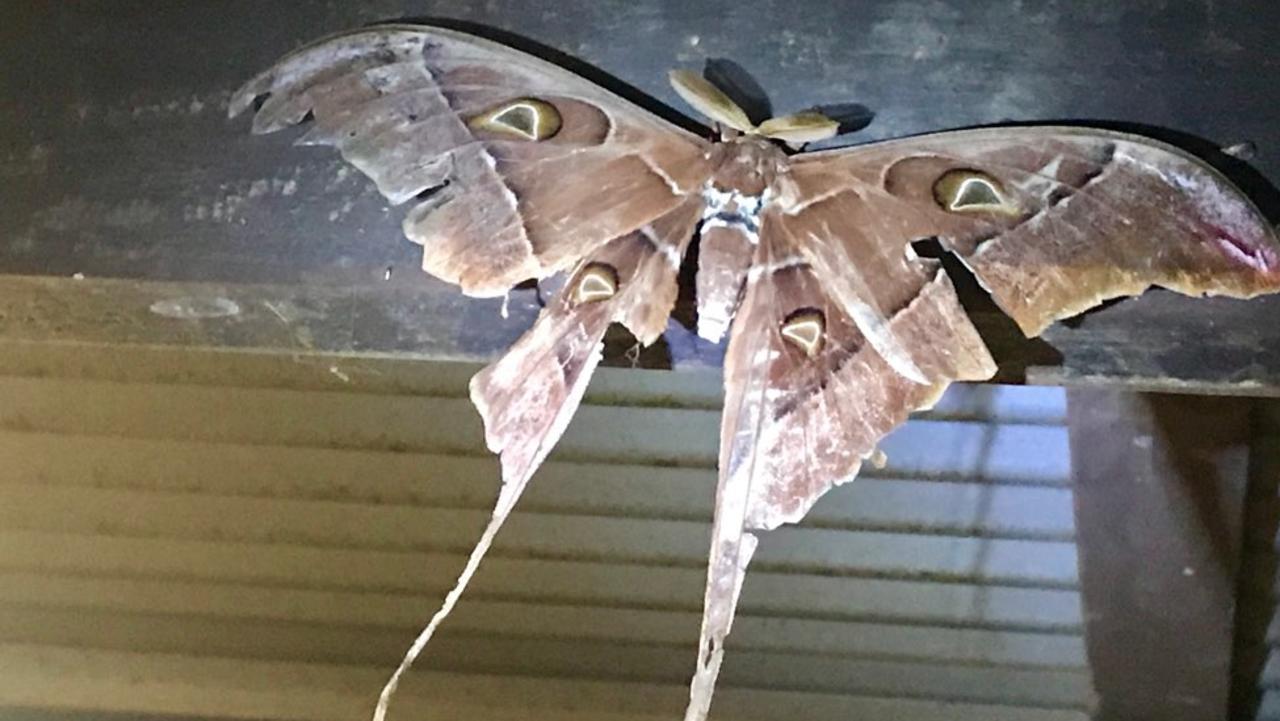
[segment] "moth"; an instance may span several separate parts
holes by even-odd
[[[556,65],[480,37],[431,26],[394,25],[369,28],[324,39],[287,56],[239,90],[229,104],[232,117],[256,106],[252,131],[262,134],[310,120],[300,143],[334,146],[394,204],[409,205],[402,229],[423,247],[423,269],[476,297],[501,296],[523,281],[565,273],[568,280],[514,347],[471,379],[470,394],[484,421],[487,446],[501,458],[502,484],[491,520],[451,591],[384,688],[374,717],[381,720],[398,681],[456,602],[531,477],[566,428],[601,357],[603,335],[611,323],[622,323],[645,345],[661,336],[677,296],[677,273],[695,234],[701,243],[696,278],[697,334],[713,342],[728,336],[718,481],[700,639],[686,720],[705,719],[746,571],[762,532],[799,520],[828,489],[852,479],[882,437],[916,410],[930,407],[952,381],[980,381],[993,376],[996,366],[936,259],[917,257],[911,241],[938,237],[1028,336],[1111,298],[1138,294],[1154,284],[1185,294],[1246,298],[1280,289],[1280,243],[1257,209],[1211,166],[1172,147],[1138,136],[1081,127],[1005,127],[947,132],[811,153],[787,151],[836,134],[837,123],[814,111],[754,122],[723,91],[690,70],[670,74],[675,91],[718,129],[718,136],[690,133]]]

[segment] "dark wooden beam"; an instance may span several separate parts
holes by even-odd
[[[1244,301],[1220,298],[1192,298],[1161,290],[1153,290],[1140,297],[1113,303],[1076,319],[1049,327],[1043,336],[1044,342],[1062,355],[1057,362],[1027,369],[1027,382],[1076,387],[1105,387],[1135,391],[1254,396],[1280,396],[1280,322],[1280,297],[1273,296]]]
[[[1086,625],[1086,645],[1097,694],[1097,721],[1218,721],[1227,718],[1231,679],[1236,582],[1239,567],[1248,465],[1251,400],[1164,395],[1077,389],[1069,394],[1069,415],[1081,581]]]
[[[514,291],[505,304],[501,299],[468,299],[453,287],[420,274],[409,278],[348,283],[234,283],[0,275],[0,339],[88,343],[122,343],[296,353],[392,355],[425,359],[487,361],[504,351],[533,321],[540,307],[534,289]],[[1280,396],[1280,324],[1256,322],[1257,315],[1280,317],[1280,297],[1243,301],[1189,299],[1161,292],[1116,305],[1071,326],[1054,326],[1043,340],[1026,340],[1009,319],[982,302],[973,303],[969,312],[1002,366],[997,381],[1156,389],[1225,395]],[[641,352],[632,338],[620,329],[606,338],[606,364],[683,369],[719,366],[722,348],[703,341],[675,320],[660,343]],[[692,317],[687,308],[676,314]]]

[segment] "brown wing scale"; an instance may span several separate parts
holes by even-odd
[[[431,193],[408,213],[403,227],[408,238],[424,246],[423,269],[477,296],[501,295],[519,282],[565,270],[603,243],[632,231],[677,208],[689,193],[697,194],[708,174],[705,142],[585,80],[540,59],[476,37],[439,28],[392,25],[363,30],[321,41],[289,56],[248,83],[231,98],[230,113],[236,116],[264,97],[254,119],[254,132],[273,131],[312,118],[315,125],[299,142],[330,145],[373,180],[388,199],[398,204]]]
[[[1184,293],[1245,297],[1280,290],[1280,247],[1271,228],[1239,191],[1200,161],[1146,139],[1083,129],[1005,128],[934,135],[794,158],[780,180],[779,202],[765,213],[758,249],[733,323],[725,366],[726,401],[722,425],[719,481],[699,656],[686,721],[704,720],[757,533],[799,520],[831,486],[850,480],[881,438],[916,410],[931,406],[951,381],[987,379],[995,365],[936,262],[916,257],[909,243],[921,237],[943,237],[1029,335],[1108,298],[1139,293],[1155,283]]]
[[[693,197],[673,211],[632,233],[611,240],[582,261],[535,323],[504,356],[475,375],[470,382],[470,397],[483,418],[487,447],[501,456],[502,484],[492,517],[453,589],[415,641],[381,693],[374,718],[381,721],[399,681],[455,605],[535,471],[566,429],[600,359],[604,333],[612,322],[624,323],[642,343],[651,343],[661,333],[676,299],[678,268],[702,209],[699,200]]]
[[[1153,284],[1191,295],[1222,295],[1245,298],[1280,289],[1280,247],[1271,228],[1244,195],[1207,164],[1179,150],[1142,137],[1093,129],[1065,127],[1014,127],[951,132],[799,157],[791,170],[800,198],[852,192],[862,198],[851,220],[865,231],[845,237],[844,246],[869,243],[883,256],[901,255],[912,238],[941,236],[1028,335],[1037,335],[1054,320],[1074,315],[1113,297],[1139,294]],[[832,254],[831,248],[818,246],[814,255]]]
[[[902,289],[903,299],[885,321],[885,330],[905,348],[922,351],[913,355],[925,384],[903,376],[874,348],[832,292],[827,278],[806,258],[796,231],[804,228],[775,210],[765,214],[756,256],[731,332],[725,363],[726,396],[721,428],[719,478],[699,656],[686,720],[704,720],[738,598],[758,532],[800,520],[816,500],[833,486],[851,479],[885,434],[904,421],[911,411],[931,406],[952,380],[983,380],[995,373],[995,363],[962,309],[949,279],[933,261],[914,261],[921,284]]]

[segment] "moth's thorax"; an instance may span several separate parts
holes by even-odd
[[[758,233],[760,216],[766,204],[773,195],[779,178],[786,172],[787,156],[769,140],[755,136],[745,135],[712,147],[710,159],[714,170],[703,191],[705,203],[704,220],[707,226],[718,226],[740,229],[754,243]]]
[[[696,286],[699,336],[718,343],[727,332],[758,246],[763,211],[776,195],[779,178],[785,177],[787,156],[769,140],[747,134],[712,147],[710,158],[714,172],[703,189],[704,208]]]
[[[759,196],[774,185],[779,175],[786,171],[787,155],[771,141],[755,135],[742,135],[732,140],[714,145],[711,150],[710,160],[714,170],[709,185],[723,191],[728,191],[747,196]]]

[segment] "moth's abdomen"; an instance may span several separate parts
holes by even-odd
[[[698,322],[698,335],[712,342],[719,342],[727,331],[737,306],[741,290],[753,260],[756,237],[742,225],[715,222],[711,219],[705,222],[701,231],[696,286]]]

